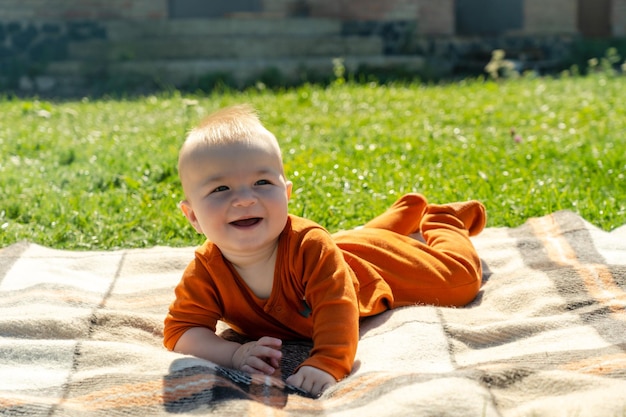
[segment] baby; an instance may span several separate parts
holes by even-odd
[[[360,318],[375,315],[389,309],[418,304],[462,306],[473,300],[481,285],[481,262],[469,238],[484,229],[486,218],[483,205],[476,201],[439,205],[431,204],[420,194],[405,194],[387,210],[358,229],[331,234],[315,222],[287,213],[293,184],[285,177],[280,148],[275,136],[264,127],[251,106],[239,105],[217,111],[190,132],[180,151],[178,167],[185,199],[180,206],[189,223],[207,239],[184,272],[165,320],[164,343],[168,349],[206,359],[220,365],[252,373],[273,374],[279,367],[282,340],[312,340],[313,347],[308,358],[286,379],[287,383],[317,395],[350,373],[358,344]],[[220,338],[215,332],[218,319],[254,341],[242,344]]]

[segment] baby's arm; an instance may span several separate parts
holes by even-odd
[[[358,300],[356,294],[356,280],[344,259],[342,251],[337,247],[328,233],[324,230],[315,228],[308,231],[304,239],[297,241],[297,251],[291,258],[294,263],[291,267],[296,277],[301,277],[304,289],[304,297],[300,298],[305,310],[299,314],[310,320],[313,348],[310,355],[285,382],[318,395],[351,372],[359,336],[358,330],[359,320]]]
[[[176,352],[195,356],[209,360],[219,365],[241,370],[250,373],[261,373],[269,375],[274,373],[278,367],[282,355],[280,349],[282,343],[280,339],[269,337],[263,337],[258,340],[244,344],[228,341],[218,336],[211,329],[200,327],[193,327],[186,331],[179,339],[174,348]]]

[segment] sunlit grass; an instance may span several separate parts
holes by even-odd
[[[182,196],[176,172],[177,151],[187,131],[206,114],[225,105],[248,102],[257,107],[267,127],[275,133],[282,145],[287,173],[295,187],[290,212],[312,218],[332,230],[357,226],[381,211],[403,192],[423,192],[432,203],[477,198],[487,204],[490,226],[517,226],[529,218],[562,209],[573,210],[606,231],[626,223],[626,102],[622,99],[626,78],[596,75],[583,78],[509,80],[505,82],[466,81],[447,85],[361,85],[349,83],[327,87],[308,86],[277,92],[253,90],[201,96],[167,94],[138,99],[54,102],[0,98],[0,248],[22,239],[59,248],[95,249],[100,248],[194,245],[202,241],[175,207]]]

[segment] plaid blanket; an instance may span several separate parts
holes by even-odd
[[[195,358],[167,352],[161,345],[163,319],[182,271],[191,258],[193,248],[157,248],[96,252],[60,251],[24,242],[0,249],[0,415],[41,416],[150,416],[191,414],[289,416],[423,416],[626,416],[626,225],[609,233],[598,229],[571,212],[563,211],[539,218],[532,218],[519,228],[489,228],[473,240],[485,264],[484,284],[476,300],[464,309],[413,306],[391,311],[364,321],[353,374],[316,400],[283,383],[281,378],[251,376]],[[306,343],[285,344],[284,376],[306,355],[311,346]],[[239,337],[224,329],[225,337]]]

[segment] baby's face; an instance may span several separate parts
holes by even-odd
[[[286,224],[288,202],[291,192],[291,183],[285,180],[281,158],[274,148],[261,141],[253,144],[227,144],[198,149],[187,160],[182,174],[187,201],[187,217],[195,228],[220,248],[224,254],[242,255],[267,249],[276,244],[276,240]]]

